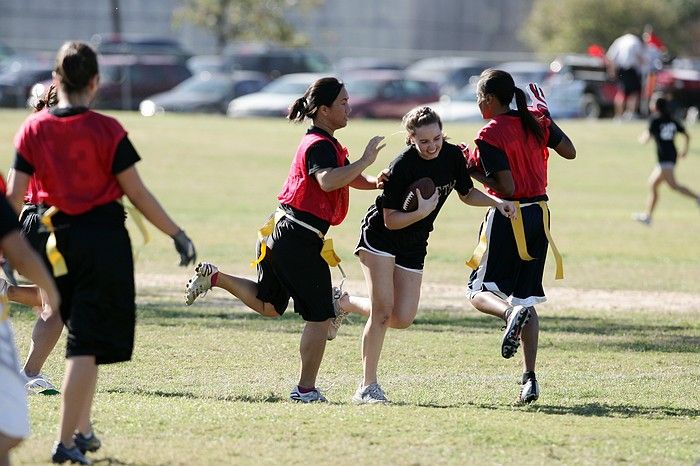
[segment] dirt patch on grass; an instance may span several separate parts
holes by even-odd
[[[656,310],[665,312],[700,313],[700,294],[676,292],[656,291],[581,289],[562,287],[551,287],[547,289],[548,302],[538,306],[543,310],[549,309],[556,310],[574,309],[581,310],[618,310],[623,311],[646,310]],[[422,285],[421,308],[446,310],[455,312],[472,309],[465,296],[465,286],[434,283],[427,282]],[[184,294],[184,290],[187,279],[186,275],[136,274],[137,293],[144,293],[149,295],[170,296],[174,299],[180,299]],[[355,295],[366,296],[366,289],[363,281],[348,280],[344,286],[347,291]],[[216,290],[209,296],[217,300],[226,296],[224,291]]]

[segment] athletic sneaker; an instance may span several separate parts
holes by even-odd
[[[84,436],[82,433],[78,432],[73,435],[73,439],[75,444],[78,448],[83,454],[88,451],[93,452],[97,451],[101,446],[101,442],[99,438],[93,433],[88,437]]]
[[[195,274],[188,282],[186,286],[186,291],[185,302],[188,306],[192,304],[198,296],[205,296],[208,291],[212,288],[211,281],[212,276],[218,271],[218,268],[212,264],[207,262],[200,262],[195,269]]]
[[[60,394],[60,392],[55,385],[51,383],[45,375],[40,373],[33,376],[27,376],[23,369],[20,374],[26,379],[25,387],[28,394],[56,395]]]
[[[353,396],[352,401],[357,404],[383,404],[390,403],[381,387],[378,383],[373,383],[364,387],[360,385]]]
[[[502,339],[501,353],[504,358],[508,359],[515,355],[520,344],[520,338],[521,330],[530,318],[530,307],[526,307],[518,305],[512,308],[506,324],[504,328],[504,333]]]
[[[76,445],[69,449],[62,444],[63,443],[56,441],[52,453],[52,462],[56,464],[62,464],[66,462],[88,465],[92,464],[90,460],[85,457]]]
[[[349,294],[343,291],[337,287],[333,287],[333,304],[334,310],[336,317],[332,320],[328,331],[327,340],[332,340],[336,338],[339,328],[344,320],[349,314],[341,309],[339,301],[344,296]]]
[[[6,279],[0,278],[0,295],[7,295],[8,289],[10,285]]]
[[[641,223],[648,226],[652,224],[651,218],[650,216],[644,213],[635,213],[633,214],[632,215],[632,219]]]
[[[524,404],[528,404],[537,400],[539,397],[540,392],[539,387],[537,380],[533,378],[529,378],[521,387],[521,390],[516,403]]]
[[[317,388],[315,388],[308,392],[303,393],[300,391],[298,386],[295,386],[290,394],[290,400],[292,401],[304,403],[321,402],[327,402],[327,400],[320,392]]]

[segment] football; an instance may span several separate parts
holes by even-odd
[[[418,190],[424,199],[430,198],[435,193],[436,187],[432,179],[428,177],[424,177],[417,180],[410,184],[405,195],[403,205],[403,210],[407,212],[415,211],[418,207],[418,200],[416,196],[416,190]]]

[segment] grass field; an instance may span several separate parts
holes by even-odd
[[[106,446],[92,457],[100,464],[176,465],[211,464],[693,464],[700,459],[700,364],[700,243],[700,212],[697,206],[664,187],[654,226],[647,228],[630,221],[630,214],[644,207],[646,179],[654,163],[654,148],[636,143],[645,123],[562,121],[561,125],[579,148],[575,162],[553,157],[549,167],[553,234],[565,258],[566,281],[556,283],[549,263],[545,283],[553,293],[565,287],[609,300],[592,309],[574,299],[540,309],[542,329],[538,373],[543,395],[536,404],[523,408],[510,405],[518,390],[520,356],[506,361],[499,356],[500,322],[477,313],[465,301],[457,308],[439,305],[441,287],[457,287],[466,281],[464,260],[472,250],[484,211],[453,200],[446,205],[433,233],[424,279],[426,292],[415,324],[410,330],[388,332],[379,378],[394,403],[384,407],[354,407],[349,400],[361,376],[359,342],[363,322],[357,319],[341,329],[338,339],[328,345],[319,381],[331,404],[304,406],[286,402],[298,372],[298,340],[303,321],[291,312],[276,320],[264,320],[216,290],[189,309],[182,304],[182,289],[191,271],[178,268],[171,240],[154,232],[152,243],[142,250],[137,266],[139,323],[134,361],[102,368],[95,406],[95,426]],[[225,270],[248,275],[256,228],[272,209],[303,127],[266,120],[235,121],[216,117],[169,116],[147,120],[129,112],[118,114],[144,160],[137,166],[149,186],[197,244],[200,257],[215,262]],[[57,429],[60,400],[56,397],[31,397],[32,435],[13,455],[17,464],[44,464]],[[353,192],[348,220],[330,232],[350,278],[362,291],[360,268],[352,254],[360,218],[376,193]],[[396,133],[399,122],[354,122],[336,135],[358,157],[371,135]],[[0,159],[7,168],[13,155],[12,136],[26,114],[20,110],[0,112]],[[700,142],[677,168],[678,179],[699,190]],[[26,354],[33,316],[17,305],[12,315],[21,354]],[[371,172],[379,171],[403,147],[402,135],[393,135]],[[46,372],[58,381],[63,372],[63,339],[46,365]],[[478,125],[447,125],[446,131],[453,141],[470,141]],[[639,307],[621,306],[631,291],[642,297]],[[688,302],[687,308],[663,301],[673,292]],[[700,126],[690,129],[694,143],[700,141]]]

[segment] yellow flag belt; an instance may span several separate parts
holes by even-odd
[[[60,211],[54,206],[49,207],[41,217],[41,221],[48,231],[49,235],[46,245],[46,253],[53,270],[53,275],[58,278],[68,273],[66,263],[62,253],[58,250],[56,241],[55,228],[52,221],[52,217]],[[150,236],[140,213],[132,204],[128,203],[124,206],[128,217],[132,220],[141,234],[143,240],[142,245],[138,248],[133,249],[134,261],[136,261],[141,248],[147,244],[150,240]]]
[[[283,210],[278,208],[274,213],[270,215],[266,221],[260,228],[257,233],[260,244],[260,252],[258,257],[253,261],[251,261],[251,267],[254,267],[262,261],[266,255],[267,247],[266,241],[273,231],[276,224],[281,218],[285,217],[291,221],[313,232],[323,241],[323,245],[320,254],[330,267],[338,267],[344,280],[347,276],[340,265],[341,260],[334,250],[333,245],[333,239],[324,237],[326,236],[319,230],[311,225],[296,218]]]
[[[519,256],[523,261],[529,261],[535,259],[528,253],[523,223],[520,203],[516,201],[516,218],[511,218],[511,222]],[[552,237],[549,227],[549,212],[547,206],[546,201],[539,201],[538,204],[542,211],[544,231],[555,258],[556,264],[555,279],[563,279],[564,277],[562,257],[557,248]],[[488,239],[486,235],[486,228],[483,226],[479,241],[471,257],[465,264],[476,271],[488,246]]]

